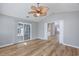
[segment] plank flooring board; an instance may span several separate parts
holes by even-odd
[[[0,55],[3,56],[79,56],[79,49],[77,48],[75,48],[67,46],[60,44],[59,43],[57,39],[56,38],[52,38],[47,40],[42,40],[38,39],[32,40],[27,41],[16,44],[2,48],[0,48]],[[26,44],[25,45],[25,43],[26,43]]]

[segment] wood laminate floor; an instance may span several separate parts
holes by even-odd
[[[36,39],[38,40],[32,40],[25,42],[17,44],[3,48],[0,48],[0,55],[3,56],[78,56],[79,54],[79,49],[66,46],[59,44],[57,40],[55,39],[46,40],[42,40]]]

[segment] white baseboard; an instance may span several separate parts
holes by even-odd
[[[37,38],[43,40],[47,40],[49,39],[41,38],[43,37],[39,37]]]
[[[19,41],[15,43],[11,43],[0,46],[0,48],[6,47],[12,45],[23,42],[25,41]],[[29,40],[24,40],[27,41]]]
[[[0,46],[0,48],[6,47],[12,45],[23,42],[25,41],[18,41],[20,42],[12,43],[11,43]]]
[[[61,43],[64,45],[75,48],[79,48],[79,46],[71,45],[72,44]]]
[[[14,44],[15,43],[9,43],[11,44],[7,44],[0,46],[0,48],[6,47]]]

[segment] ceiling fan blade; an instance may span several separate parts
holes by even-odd
[[[27,13],[31,14],[38,12],[35,10],[33,10]]]
[[[40,14],[42,15],[46,15],[48,11],[48,8],[43,6],[38,7],[40,8]]]
[[[37,13],[33,14],[33,16],[38,17],[36,14]]]
[[[36,13],[36,11],[32,11],[27,13],[32,14]]]
[[[43,12],[47,12],[48,10],[48,8],[42,8],[41,11]]]
[[[46,15],[48,10],[44,8],[40,11],[41,14]]]
[[[43,13],[39,15],[44,16],[48,14],[46,13]]]
[[[32,11],[33,10],[36,10],[38,8],[34,6],[31,6]]]

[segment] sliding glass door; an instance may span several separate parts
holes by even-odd
[[[26,40],[30,39],[30,25],[28,24],[24,24],[24,40]]]
[[[18,30],[17,33],[18,31],[18,40],[20,41],[29,40],[31,37],[31,32],[32,34],[31,29],[31,24],[23,23],[19,22],[21,23],[18,23],[18,28],[17,26]]]

